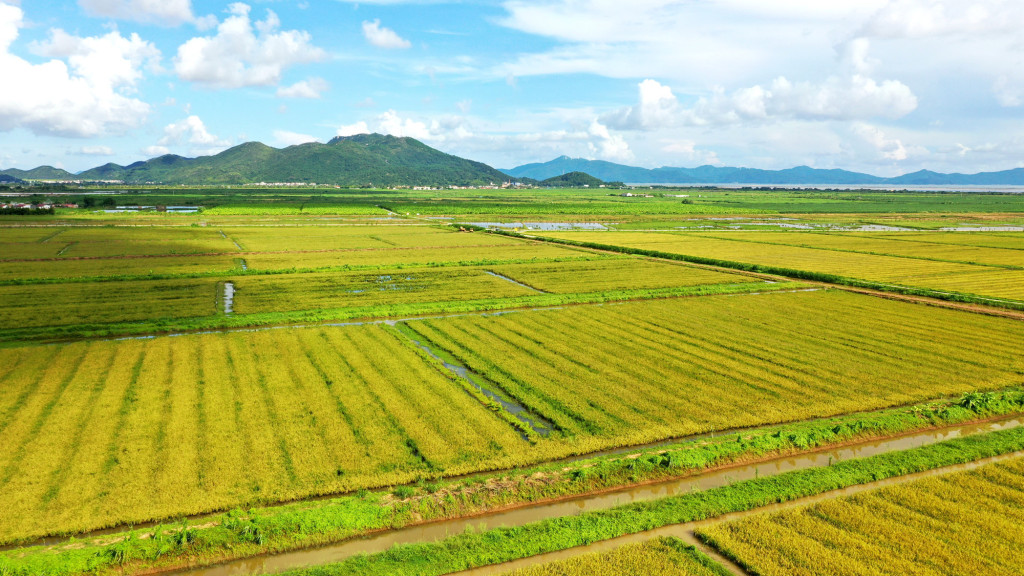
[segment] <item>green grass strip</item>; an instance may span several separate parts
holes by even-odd
[[[478,533],[466,533],[434,543],[397,546],[383,553],[360,556],[336,564],[287,572],[289,576],[402,575],[417,576],[440,575],[566,549],[669,525],[691,522],[819,494],[852,486],[1024,450],[1024,429],[1014,429],[954,440],[916,449],[841,462],[832,466],[792,472],[777,476],[745,481],[726,487],[572,516],[551,519],[515,528],[501,528]]]

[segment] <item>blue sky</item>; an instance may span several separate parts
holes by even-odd
[[[506,168],[567,155],[652,167],[710,164],[781,168],[804,164],[892,175],[921,169],[972,172],[1024,167],[1024,4],[1016,0],[635,0],[376,1],[306,0],[0,0],[0,168],[56,165],[74,171],[109,162],[125,164],[166,153],[196,156],[255,139],[277,147],[368,131],[415,137],[445,151]]]

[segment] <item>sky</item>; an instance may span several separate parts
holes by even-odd
[[[1017,0],[460,0],[245,0],[0,0],[0,168],[48,165],[79,171],[110,162],[127,164],[165,154],[207,155],[253,139],[278,147],[371,131],[413,137],[444,151],[504,169],[566,155],[646,167],[716,165],[778,169],[801,165],[854,170],[889,176],[925,169],[968,173],[1024,167],[1024,3]]]

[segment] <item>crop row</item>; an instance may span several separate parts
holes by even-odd
[[[52,258],[73,259],[136,256],[219,254],[247,251],[260,252],[407,248],[450,248],[466,246],[508,246],[522,243],[506,238],[461,232],[436,226],[338,225],[334,226],[294,225],[275,226],[235,226],[222,228],[171,226],[93,227],[56,228],[61,233],[54,235],[54,229],[36,230],[31,234],[10,233],[10,229],[3,229],[3,249],[0,260],[18,260]]]
[[[487,238],[480,238],[483,244],[476,246],[463,246],[455,250],[448,248],[406,248],[327,250],[311,252],[278,252],[229,254],[208,256],[200,255],[185,255],[124,258],[120,257],[74,260],[47,260],[8,262],[0,261],[0,282],[25,284],[66,281],[101,280],[165,279],[169,277],[219,275],[240,272],[243,260],[247,270],[267,272],[310,272],[326,268],[359,267],[462,265],[467,262],[498,263],[505,261],[584,259],[600,258],[605,256],[550,244],[487,244]]]
[[[727,576],[731,574],[695,548],[674,537],[663,537],[640,543],[624,545],[607,552],[590,554],[507,572],[505,576],[618,576],[628,574],[636,575],[695,576]]]
[[[273,270],[252,267],[254,259],[246,259],[246,271],[239,268],[243,263],[235,261],[231,270],[188,274],[86,278],[71,283],[45,280],[19,281],[0,286],[0,330],[19,331],[61,326],[68,332],[73,325],[88,329],[134,322],[149,322],[170,328],[179,319],[184,327],[190,318],[214,317],[222,288],[218,281],[231,281],[234,285],[234,315],[245,316],[302,311],[361,310],[364,316],[391,315],[373,312],[373,308],[423,304],[442,306],[450,302],[494,301],[532,296],[537,292],[489,272],[502,269],[534,280],[560,294],[610,294],[621,291],[641,292],[651,290],[680,290],[737,286],[752,283],[750,277],[701,270],[694,267],[619,257],[606,257],[542,244],[536,247],[514,246],[504,252],[500,246],[494,257],[559,255],[566,260],[554,262],[521,262],[510,266],[497,259],[494,267],[472,266],[463,261],[397,268],[347,269],[344,264],[325,271]],[[448,258],[465,256],[460,250],[446,250]],[[363,257],[371,262],[373,254]],[[45,263],[57,267],[61,263]]]
[[[692,235],[697,237],[775,245],[784,245],[845,252],[895,256],[913,259],[1023,268],[1024,264],[1024,250],[973,246],[969,245],[915,241],[916,234],[908,233],[899,239],[881,238],[872,233],[850,233],[834,234],[798,232],[730,232],[709,234],[701,232]],[[1024,248],[1024,235],[1016,235],[1020,245]],[[949,235],[960,234],[949,231]]]
[[[215,279],[198,278],[192,279],[130,282],[55,284],[0,286],[0,330],[6,329],[138,321],[165,318],[183,318],[209,316],[216,313],[217,283]]]
[[[1009,270],[978,265],[811,248],[737,241],[679,233],[552,233],[551,237],[575,242],[594,243],[682,255],[687,258],[753,267],[758,266],[796,273],[804,272],[823,277],[851,278],[878,283],[887,283],[932,290],[951,290],[977,296],[1024,300],[1024,270]],[[962,276],[968,282],[957,282]]]
[[[329,543],[384,528],[399,528],[410,523],[462,517],[514,505],[605,490],[627,484],[692,475],[729,464],[875,438],[1021,412],[1024,407],[1024,389],[1019,388],[988,394],[968,394],[958,399],[751,430],[710,438],[637,448],[628,455],[618,454],[597,455],[568,462],[558,461],[467,478],[439,479],[396,487],[390,492],[363,492],[314,501],[304,501],[243,511],[237,510],[190,521],[202,527],[130,529],[96,538],[79,539],[74,546],[55,545],[20,548],[8,555],[6,565],[0,552],[0,574],[19,576],[64,576],[86,572],[103,574],[116,569],[125,574],[189,564],[196,565]],[[532,457],[549,458],[564,454],[569,445],[540,442],[534,447]],[[169,545],[152,536],[182,535],[190,535]]]
[[[624,261],[611,259],[543,264],[526,263],[494,266],[491,270],[542,291],[556,293],[591,292],[606,290],[637,289],[651,289],[678,286],[688,286],[750,282],[755,280],[746,276],[712,271],[689,266],[644,259],[632,258]]]
[[[758,575],[862,574],[911,575],[985,574],[995,576],[1019,575],[1024,564],[1024,533],[1019,529],[1024,518],[1024,460],[1020,458],[972,470],[914,481],[853,496],[832,499],[803,508],[755,516],[699,529],[699,535]]]
[[[510,245],[520,243],[514,240],[458,231],[437,226],[294,226],[226,228],[225,232],[246,251],[260,252],[294,250],[390,248],[445,247],[473,246],[482,244],[491,245]]]
[[[293,310],[307,310],[417,302],[435,302],[514,297],[530,294],[530,290],[488,274],[481,269],[458,267],[386,270],[362,272],[260,276],[239,277],[236,281],[235,311],[241,314]]]
[[[420,477],[515,465],[530,447],[508,423],[497,418],[393,330],[385,327],[351,327],[205,335],[0,350],[0,446],[0,540],[195,513],[256,502],[269,502],[408,481]]]
[[[740,426],[750,426],[892,406],[943,395],[1018,384],[1024,363],[1015,347],[1024,332],[1020,323],[894,302],[837,291],[655,301],[599,307],[584,307],[494,318],[469,317],[410,321],[409,327],[503,389],[523,405],[554,423],[557,429],[581,447],[597,448]]]
[[[913,234],[909,237],[912,241],[945,245],[954,245],[1024,250],[1024,241],[1021,233],[996,232],[922,232]],[[899,241],[908,239],[903,233],[886,233],[877,235],[879,237]]]

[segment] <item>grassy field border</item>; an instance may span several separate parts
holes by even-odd
[[[605,510],[546,520],[514,528],[500,528],[477,533],[468,532],[434,543],[396,546],[382,553],[358,556],[336,564],[285,572],[286,576],[345,576],[349,575],[430,576],[451,573],[575,547],[674,524],[680,524],[753,509],[881,480],[970,462],[1024,450],[1024,428],[952,440],[920,448],[841,462],[830,466],[786,473],[778,476],[744,481],[725,487]]]

